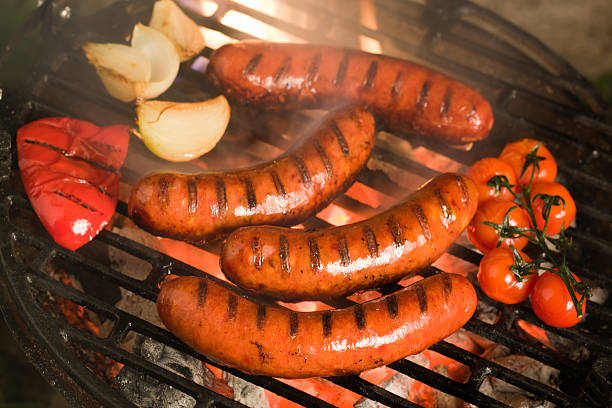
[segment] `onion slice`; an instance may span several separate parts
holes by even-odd
[[[181,61],[185,61],[197,54],[204,48],[205,44],[203,34],[198,25],[194,22],[175,4],[173,0],[159,0],[154,5],[153,11],[149,26],[164,34],[176,47]]]
[[[230,117],[230,107],[225,97],[221,95],[215,98],[201,102],[185,103],[152,100],[148,101],[139,101],[136,108],[138,129],[136,133],[151,152],[164,159],[175,162],[188,161],[196,158],[212,150],[224,134]]]

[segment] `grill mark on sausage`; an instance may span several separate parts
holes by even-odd
[[[249,61],[245,67],[242,72],[242,76],[246,79],[249,75],[251,75],[259,63],[261,59],[263,54],[259,53],[254,56]]]
[[[302,158],[297,155],[293,155],[293,161],[300,175],[300,177],[303,183],[306,188],[309,188],[311,184],[311,179],[310,174],[306,165]]]
[[[341,150],[344,156],[348,156],[350,152],[348,144],[344,135],[340,128],[338,126],[335,120],[333,120],[330,126],[336,137]]]
[[[157,193],[158,200],[162,208],[168,208],[170,200],[169,197],[169,180],[165,177],[161,177],[158,182],[158,186]]]
[[[245,187],[245,192],[249,209],[251,210],[255,209],[257,205],[257,201],[255,193],[254,187],[250,178],[246,176],[243,180]]]
[[[290,311],[289,316],[289,336],[292,338],[296,337],[298,333],[299,329],[299,324],[298,313],[294,311]]]
[[[66,199],[90,211],[95,213],[99,213],[101,211],[99,211],[90,205],[86,203],[77,197],[73,195],[56,189],[53,193]]]
[[[314,139],[313,144],[321,159],[325,167],[328,178],[331,178],[333,175],[333,167],[332,163],[323,146],[321,145],[317,139]]]
[[[421,206],[420,205],[416,205],[413,209],[415,215],[423,232],[423,234],[427,240],[431,240],[431,232],[429,226],[429,222]]]
[[[251,341],[251,344],[253,344],[256,346],[258,354],[261,360],[261,363],[264,363],[267,357],[266,353],[263,351],[263,347],[260,343],[253,341]]]
[[[449,85],[446,89],[440,108],[440,116],[443,117],[447,116],[450,111],[450,108],[453,95],[453,91],[451,87]]]
[[[226,188],[224,180],[221,178],[217,178],[216,181],[215,186],[217,198],[218,216],[224,216],[227,210]]]
[[[374,231],[372,230],[370,226],[366,225],[363,230],[364,232],[366,244],[371,257],[378,257],[378,245]]]
[[[395,218],[394,216],[390,216],[388,220],[387,221],[387,225],[393,238],[394,242],[397,247],[400,247],[403,243],[404,242],[403,233],[401,227],[399,223]]]
[[[396,98],[401,95],[400,94],[402,89],[403,81],[402,72],[398,71],[391,88],[391,96],[392,98]]]
[[[254,236],[251,242],[251,246],[253,254],[253,263],[256,269],[261,270],[262,265],[263,261],[263,254],[262,249],[259,238],[260,237]]]
[[[315,273],[319,271],[321,267],[320,259],[320,255],[319,248],[317,242],[315,238],[310,238],[308,242],[309,248],[310,258],[311,264],[311,268]]]
[[[322,326],[323,336],[326,338],[331,336],[332,330],[332,316],[331,312],[329,310],[322,312]]]
[[[198,206],[197,193],[197,184],[193,178],[189,178],[187,183],[188,191],[188,214],[196,214]]]
[[[442,278],[443,286],[443,294],[445,301],[447,301],[451,295],[452,291],[453,284],[452,281],[450,274],[444,273],[443,274]]]
[[[361,304],[356,304],[353,309],[354,313],[355,322],[357,327],[359,331],[362,331],[366,326],[365,316],[364,313],[363,308]]]
[[[278,70],[275,74],[273,80],[273,81],[276,85],[285,75],[289,70],[291,66],[291,56],[287,56],[283,61],[280,66]]]
[[[461,200],[464,205],[468,205],[470,202],[470,197],[469,190],[462,177],[461,176],[455,175],[455,179],[461,192]]]
[[[279,177],[278,172],[277,174],[276,170],[272,170],[271,169],[270,174],[274,183],[276,190],[278,194],[284,197],[286,194],[285,188],[282,182]]]
[[[228,319],[231,321],[235,320],[237,312],[237,296],[230,291],[228,293],[228,302],[227,311]]]
[[[425,290],[424,290],[423,286],[420,282],[415,284],[415,290],[419,306],[420,312],[421,314],[426,312],[428,307],[427,299]]]
[[[257,307],[256,322],[256,326],[258,330],[263,330],[265,324],[267,309],[266,305],[262,304],[258,304]]]
[[[321,53],[317,53],[314,57],[308,69],[305,80],[306,87],[307,89],[311,87],[313,82],[315,81],[318,75],[320,67],[321,59]]]
[[[207,283],[208,283],[207,279],[200,279],[199,281],[198,279],[197,298],[198,306],[201,307],[205,306],[205,302],[207,294]]]
[[[377,73],[378,66],[378,62],[376,61],[372,61],[369,67],[364,80],[363,83],[363,89],[370,89],[373,87]]]
[[[336,76],[333,81],[333,85],[336,87],[339,87],[345,78],[350,58],[348,53],[345,53],[339,65],[338,70],[336,74]]]
[[[350,256],[346,239],[345,237],[340,237],[337,244],[341,262],[341,265],[347,267],[350,263]]]
[[[284,235],[280,235],[279,240],[279,256],[281,263],[281,269],[284,274],[289,274],[290,270],[289,247],[289,243],[287,237]]]
[[[417,109],[418,111],[422,111],[427,107],[428,101],[428,97],[429,91],[431,87],[431,82],[426,80],[423,84],[418,96],[417,101]]]
[[[453,211],[452,209],[444,197],[440,189],[435,189],[434,191],[434,195],[435,195],[442,210],[443,215],[446,220],[450,220],[450,219],[453,215]]]
[[[64,149],[54,145],[44,142],[37,140],[29,139],[25,139],[23,143],[31,144],[46,148],[56,152],[68,159],[84,162],[94,167],[105,171],[111,173],[118,173],[118,169],[105,163],[102,163],[79,156],[75,155]]]
[[[386,300],[387,310],[391,319],[396,319],[398,315],[398,305],[396,296],[394,294],[390,294],[392,295],[387,296]]]

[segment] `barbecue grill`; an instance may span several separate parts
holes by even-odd
[[[120,201],[112,224],[86,246],[74,252],[57,246],[39,223],[20,184],[14,144],[17,127],[34,119],[54,115],[75,117],[103,125],[132,122],[133,107],[110,98],[78,47],[86,41],[122,42],[136,22],[149,22],[153,0],[117,1],[86,16],[74,12],[69,1],[48,0],[41,3],[21,31],[0,56],[0,64],[9,65],[23,35],[36,28],[49,43],[49,53],[40,57],[36,70],[22,85],[4,90],[0,107],[0,305],[3,315],[26,355],[44,376],[74,407],[134,407],[127,397],[119,391],[114,375],[95,366],[127,367],[195,398],[197,407],[240,407],[245,405],[196,382],[190,376],[161,366],[121,346],[127,337],[136,334],[154,340],[298,404],[309,407],[329,407],[334,405],[278,379],[248,375],[222,366],[191,350],[172,334],[135,313],[115,305],[124,291],[147,302],[155,302],[161,279],[169,273],[201,276],[211,272],[195,267],[165,248],[124,232],[130,224],[125,201],[129,187],[148,171],[170,169],[190,172],[247,165],[270,159],[288,147],[294,137],[293,130],[309,120],[303,113],[255,113],[236,107],[228,133],[213,153],[187,164],[170,164],[154,157],[134,138],[122,174]],[[356,181],[367,190],[393,201],[399,190],[406,192],[445,169],[462,170],[483,156],[497,156],[505,142],[527,137],[543,140],[559,162],[559,179],[574,194],[578,209],[576,226],[568,231],[574,242],[569,261],[573,271],[604,292],[612,287],[612,212],[609,204],[612,197],[612,121],[606,114],[607,105],[578,72],[538,41],[492,13],[466,1],[416,1],[382,0],[363,1],[271,0],[266,1],[186,0],[179,3],[187,14],[204,28],[208,46],[198,57],[183,64],[173,87],[163,97],[187,102],[215,95],[201,70],[213,50],[223,42],[258,37],[275,40],[340,45],[397,56],[431,66],[479,90],[493,105],[496,123],[489,137],[470,149],[444,146],[413,135],[379,134],[372,157]],[[442,340],[430,349],[470,367],[470,377],[464,384],[409,360],[400,360],[387,367],[476,406],[504,407],[508,405],[480,391],[482,383],[491,376],[561,407],[609,406],[612,390],[611,300],[588,303],[586,317],[573,329],[553,329],[540,323],[526,304],[510,306],[497,303],[478,291],[480,303],[501,313],[492,325],[474,316],[464,329],[560,371],[556,388]],[[412,407],[416,404],[358,376],[327,378],[331,383],[390,407]],[[87,317],[106,328],[103,336],[84,329],[58,311],[57,303],[65,300],[82,307]],[[383,203],[377,209],[347,192],[335,200],[330,206],[365,218],[395,203]],[[583,353],[564,353],[564,347],[551,348],[527,336],[517,327],[522,320],[547,330],[548,335]],[[448,252],[455,261],[475,268],[482,256],[461,238]],[[119,252],[146,271],[140,280],[118,269],[109,257],[109,251]],[[196,246],[183,244],[207,260],[220,252],[219,241]],[[328,226],[334,220],[320,214],[304,222],[306,228]],[[329,303],[334,307],[351,304],[351,299],[337,299]],[[443,265],[423,270],[423,276],[439,273]],[[78,286],[56,276],[57,271],[64,271]],[[398,288],[392,285],[379,290],[383,294]]]

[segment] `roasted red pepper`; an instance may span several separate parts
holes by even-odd
[[[22,180],[31,203],[41,222],[57,243],[71,250],[75,250],[94,238],[109,221],[115,210],[118,192],[119,170],[126,157],[129,141],[129,130],[127,126],[119,125],[101,128],[88,122],[62,117],[54,117],[35,121],[21,127],[17,134],[18,157]]]

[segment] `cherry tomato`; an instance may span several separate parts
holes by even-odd
[[[521,173],[526,160],[526,156],[532,151],[539,141],[532,139],[523,139],[519,141],[507,144],[502,151],[499,158],[512,166],[518,179],[519,184],[528,184],[531,176],[532,169],[530,166],[521,177]],[[540,145],[537,151],[537,155],[546,158],[539,162],[539,169],[534,176],[534,182],[553,182],[557,174],[557,165],[555,160],[551,153],[544,145]]]
[[[535,275],[524,278],[520,283],[514,274],[510,269],[514,262],[514,256],[512,251],[508,248],[501,247],[495,248],[485,254],[480,262],[477,276],[479,284],[484,293],[491,298],[507,304],[515,304],[524,301],[528,296],[535,282]],[[532,261],[527,255],[519,251],[519,253],[526,262]]]
[[[564,223],[566,230],[574,219],[576,215],[576,206],[572,197],[566,188],[558,183],[552,182],[550,183],[538,183],[533,185],[531,192],[532,205],[538,228],[543,231],[545,222],[542,213],[542,209],[544,205],[544,200],[540,197],[535,196],[539,194],[546,194],[552,196],[561,196],[565,201],[565,206],[562,202],[558,205],[553,205],[551,208],[548,222],[545,233],[549,235],[554,235],[559,233]]]
[[[507,177],[509,183],[514,186],[517,184],[514,170],[509,164],[497,158],[488,157],[477,161],[467,170],[466,175],[472,179],[476,183],[479,194],[479,205],[489,200],[494,199],[505,201],[511,201],[515,198],[507,188],[502,188],[501,195],[495,188],[487,186],[487,183],[493,176],[502,175]]]
[[[546,271],[536,279],[531,296],[531,303],[533,311],[540,320],[549,326],[558,327],[571,327],[578,323],[581,319],[578,318],[575,308],[568,291],[560,276],[550,271]],[[586,300],[582,308],[583,316],[586,310]],[[581,301],[581,295],[577,294],[577,299]],[[579,281],[580,281],[574,274],[572,275]]]
[[[491,200],[484,203],[477,211],[467,229],[467,237],[474,246],[484,253],[496,247],[500,235],[498,231],[487,225],[483,224],[484,220],[497,224],[501,224],[507,212],[512,208],[508,217],[509,225],[513,227],[520,227],[529,228],[529,220],[522,208],[512,202]],[[528,242],[527,237],[519,237],[515,238],[504,238],[502,242],[501,246],[506,247],[512,245],[517,249],[522,249]]]

